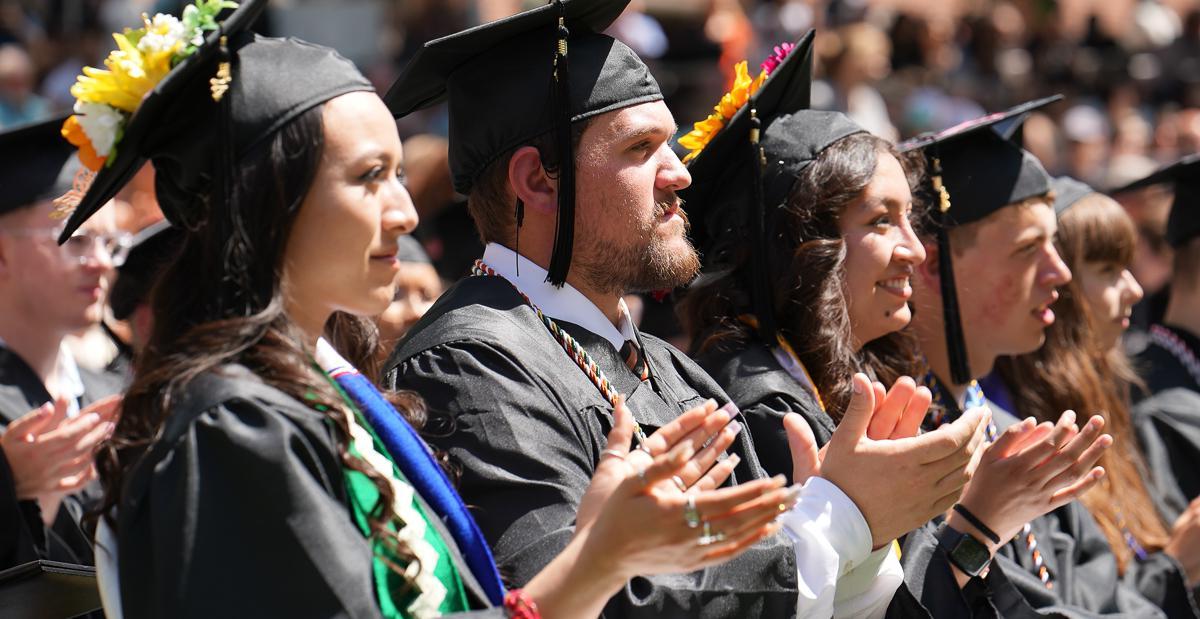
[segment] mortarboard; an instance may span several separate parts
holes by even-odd
[[[455,190],[467,195],[481,172],[492,162],[514,148],[554,131],[555,153],[542,153],[543,162],[557,161],[558,217],[554,248],[546,280],[561,286],[569,272],[574,236],[574,162],[571,153],[571,124],[614,110],[663,98],[656,81],[640,58],[623,43],[600,33],[621,14],[629,0],[557,0],[528,11],[428,42],[416,53],[384,98],[396,118],[447,99],[449,114],[449,161]],[[517,203],[517,221],[519,227],[524,208]]]
[[[246,0],[210,31],[196,35],[204,37],[194,52],[176,63],[145,96],[126,120],[122,134],[71,215],[60,242],[118,192],[148,159],[155,165],[158,200],[167,219],[182,228],[193,228],[215,210],[228,208],[233,189],[226,180],[239,159],[301,113],[344,93],[373,90],[370,84],[350,62],[332,50],[293,39],[262,38],[246,30],[264,8],[267,0]],[[85,84],[89,71],[85,70],[75,88]],[[227,217],[215,217],[217,225],[225,225]],[[212,0],[198,0],[197,5],[212,4]]]
[[[101,600],[96,581],[94,567],[43,560],[36,560],[0,571],[0,616],[13,619],[31,619],[49,617],[75,617],[101,609]]]
[[[74,166],[69,165],[68,159],[74,150],[58,133],[64,118],[58,117],[51,120],[23,126],[0,133],[0,215],[31,205],[43,200],[55,198],[70,189]]]
[[[715,117],[702,121],[691,135],[696,141],[680,140],[695,147],[689,166],[694,184],[682,192],[691,223],[693,239],[704,255],[705,269],[711,273],[729,265],[737,248],[749,245],[751,254],[750,283],[752,308],[758,320],[758,335],[769,345],[775,345],[777,331],[771,288],[771,259],[767,249],[775,242],[774,210],[785,205],[796,179],[823,151],[841,139],[865,131],[842,113],[809,110],[814,32],[810,31],[792,46],[781,46],[762,68],[766,78],[746,97],[745,102],[715,133],[705,135],[707,126]],[[714,116],[723,116],[719,105]]]
[[[940,282],[947,347],[952,382],[965,385],[971,378],[955,287],[949,232],[951,228],[979,221],[1006,206],[1049,193],[1051,189],[1051,179],[1037,158],[1020,146],[1022,122],[1031,112],[1062,99],[1061,94],[1020,104],[1008,110],[965,122],[940,132],[920,135],[899,145],[901,152],[920,150],[926,159],[933,204],[929,211],[937,234]]]
[[[1055,196],[1054,205],[1056,216],[1061,218],[1066,210],[1085,197],[1096,192],[1094,188],[1069,176],[1059,176],[1051,180],[1051,188]]]
[[[1165,238],[1172,247],[1179,248],[1195,237],[1200,236],[1200,153],[1194,153],[1143,178],[1113,190],[1109,193],[1117,194],[1158,184],[1174,183],[1174,197],[1168,218]]]
[[[148,226],[136,234],[132,240],[130,248],[124,260],[117,268],[117,274],[109,294],[109,303],[115,319],[126,320],[141,302],[145,302],[160,273],[182,244],[184,233],[182,229],[172,226],[169,221],[162,220]]]

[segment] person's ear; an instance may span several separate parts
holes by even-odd
[[[915,276],[923,287],[940,295],[940,274],[938,262],[940,255],[940,249],[937,243],[923,242],[923,246],[925,250],[926,259],[915,267]]]
[[[540,155],[537,149],[531,146],[525,146],[516,150],[509,161],[508,172],[509,184],[516,198],[525,204],[526,208],[539,212],[554,213],[557,208],[557,184],[544,169]]]

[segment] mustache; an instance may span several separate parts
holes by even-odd
[[[684,208],[685,204],[684,200],[676,195],[672,195],[664,200],[660,200],[656,202],[655,217],[661,217],[669,211],[673,209],[677,211],[679,215],[683,220],[685,224],[690,224],[687,214]]]

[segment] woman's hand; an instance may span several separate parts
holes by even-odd
[[[834,484],[851,498],[866,520],[871,531],[873,548],[879,548],[948,509],[954,503],[970,476],[969,463],[982,444],[989,414],[985,409],[971,409],[954,422],[920,436],[911,436],[929,405],[928,391],[918,389],[907,381],[898,381],[893,391],[899,390],[891,402],[884,393],[886,407],[875,405],[882,390],[861,373],[854,376],[854,392],[845,414],[827,447],[823,459],[815,452],[811,430],[799,415],[788,415],[784,420],[793,457],[795,482],[802,483],[813,475],[819,475]],[[870,436],[871,425],[889,437],[878,441]],[[880,414],[894,420],[875,421]]]
[[[1200,585],[1200,498],[1193,500],[1175,522],[1171,532],[1170,538],[1163,551],[1173,557],[1183,566],[1188,579],[1188,587],[1195,588]]]
[[[581,505],[577,536],[586,535],[590,553],[627,578],[636,575],[690,571],[728,559],[776,530],[773,519],[796,501],[796,492],[782,488],[782,478],[760,480],[718,490],[704,488],[719,485],[734,467],[723,463],[710,467],[737,434],[737,426],[729,428],[730,413],[710,401],[678,418],[651,436],[646,447],[661,454],[651,457],[645,450],[628,450],[634,419],[620,400],[614,412],[616,420],[598,470]]]
[[[998,535],[1002,544],[1013,538],[1026,522],[1051,511],[1077,498],[1097,483],[1104,474],[1104,468],[1093,466],[1112,443],[1111,436],[1102,434],[1104,419],[1094,415],[1080,431],[1075,425],[1075,413],[1066,410],[1056,424],[1035,424],[1032,417],[1008,428],[997,440],[987,446],[960,503]],[[948,524],[959,531],[975,533],[975,529],[954,511],[947,515]],[[987,542],[993,554],[999,545],[976,533],[977,539]]]
[[[646,469],[664,458],[677,458],[681,465],[665,479],[659,480],[653,485],[663,492],[681,494],[688,489],[707,490],[716,488],[726,480],[741,459],[735,454],[716,462],[741,431],[740,423],[729,423],[737,411],[731,404],[719,409],[714,401],[710,400],[684,413],[649,436],[644,449],[630,450],[634,424],[632,414],[625,405],[623,397],[619,397],[614,410],[614,425],[608,437],[608,444],[577,511],[576,531],[588,528],[613,491],[633,471]]]

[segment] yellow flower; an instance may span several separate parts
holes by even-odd
[[[747,69],[747,62],[743,61],[735,65],[735,78],[733,87],[730,92],[725,94],[714,108],[713,113],[703,120],[695,123],[693,130],[679,139],[679,143],[690,151],[684,158],[682,162],[687,163],[696,157],[725,125],[759,88],[767,77],[767,71],[763,71],[752,80]]]
[[[113,34],[119,49],[111,51],[105,62],[106,70],[86,66],[70,93],[80,101],[105,104],[131,114],[137,109],[145,95],[158,84],[170,70],[173,58],[183,48],[184,42],[180,40],[169,48],[143,53],[127,36],[132,33],[128,31],[124,34]]]

